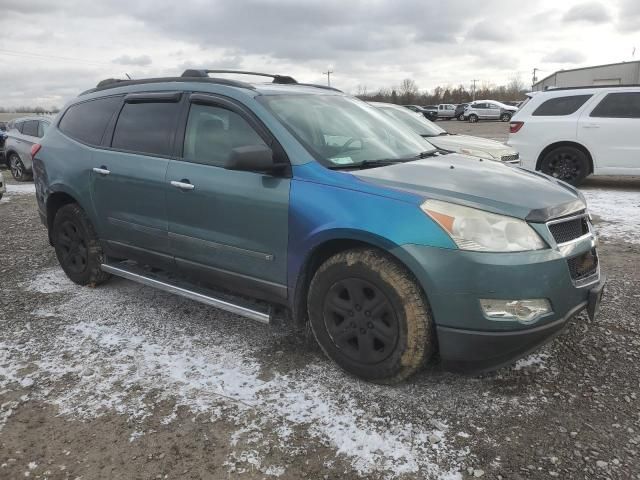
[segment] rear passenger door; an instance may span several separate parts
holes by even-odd
[[[242,106],[226,98],[211,95],[193,94],[184,123],[182,158],[170,162],[166,178],[170,188],[167,194],[170,245],[177,265],[181,270],[206,282],[220,285],[262,298],[273,299],[286,299],[286,271],[288,232],[288,212],[290,181],[287,176],[245,171],[226,170],[224,166],[233,148],[251,145],[266,144],[275,151],[279,162],[286,159],[280,146],[258,119]]]
[[[23,122],[22,131],[17,147],[18,153],[22,160],[25,166],[29,169],[31,168],[31,146],[38,141],[38,136],[39,120],[28,120]]]
[[[499,105],[492,103],[486,103],[485,106],[485,117],[488,119],[496,119],[500,118],[501,108]]]
[[[92,161],[91,184],[93,201],[103,237],[112,256],[129,258],[164,268],[170,268],[174,265],[169,250],[166,199],[168,187],[165,178],[170,159],[173,154],[174,141],[181,105],[181,92],[163,92],[159,93],[139,93],[127,95],[117,117],[113,119],[104,139],[105,148],[94,151]]]
[[[640,91],[634,92],[615,92],[603,94],[590,104],[594,108],[587,108],[581,116],[578,122],[578,140],[585,145],[590,152],[598,169],[640,169],[640,139],[638,135],[640,131]],[[623,170],[611,172],[612,173],[628,173]]]

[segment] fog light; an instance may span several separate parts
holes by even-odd
[[[484,314],[488,319],[498,321],[517,321],[523,323],[532,323],[542,316],[552,312],[551,303],[546,299],[499,300],[497,299],[480,299],[480,303]]]

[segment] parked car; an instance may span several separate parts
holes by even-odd
[[[464,111],[464,118],[470,122],[474,123],[480,120],[500,120],[507,123],[518,109],[515,107],[491,100],[480,100],[473,102],[466,107]]]
[[[640,175],[640,139],[638,135],[640,124],[640,87],[588,87],[551,89],[531,95],[511,121],[508,143],[521,151],[521,166],[530,170],[537,170],[577,186],[589,175]]]
[[[0,172],[0,200],[6,192],[6,186],[2,172]]]
[[[469,103],[464,103],[457,105],[455,111],[454,110],[454,115],[457,120],[463,121],[465,120],[464,113],[465,109],[468,104]]]
[[[31,149],[33,145],[39,142],[50,125],[51,120],[40,117],[25,117],[10,121],[7,130],[7,137],[5,141],[5,151],[6,161],[14,179],[18,181],[26,181],[30,179],[32,174],[32,166]]]
[[[416,133],[364,102],[329,87],[298,84],[290,76],[268,75],[273,83],[250,83],[209,77],[210,70],[190,70],[176,78],[103,82],[68,104],[33,151],[38,209],[63,271],[77,284],[97,286],[114,274],[267,323],[274,309],[217,294],[218,288],[259,299],[290,312],[289,318],[303,326],[307,321],[324,352],[346,371],[371,381],[388,383],[402,380],[421,367],[437,350],[445,368],[483,371],[508,363],[546,342],[564,328],[575,313],[586,308],[593,318],[604,286],[585,200],[580,192],[555,179],[494,162],[453,154],[444,155]]]
[[[7,136],[7,134],[5,130],[0,130],[0,162],[4,163],[6,162],[5,149],[5,144]]]
[[[502,143],[488,139],[466,135],[450,134],[439,126],[420,115],[393,104],[376,102],[369,103],[393,118],[401,122],[426,139],[432,144],[438,148],[446,151],[460,153],[486,159],[501,161],[512,164],[519,165],[519,156],[516,150]]]
[[[434,105],[427,105],[423,107],[422,106],[423,110],[422,113],[424,117],[432,121],[435,121],[438,117],[438,106]]]
[[[437,118],[445,119],[450,120],[455,117],[455,112],[456,106],[452,104],[439,104],[437,107]]]

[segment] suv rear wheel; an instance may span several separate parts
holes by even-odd
[[[468,117],[469,122],[474,123],[478,122],[479,118],[476,114],[470,114]]]
[[[503,113],[500,118],[502,122],[509,122],[511,119],[511,115],[508,113]]]
[[[581,150],[577,148],[568,146],[562,146],[549,151],[543,158],[540,165],[540,170],[544,173],[558,179],[562,180],[575,186],[580,184],[589,174],[589,161],[586,154]]]
[[[53,233],[52,237],[57,258],[66,275],[74,282],[80,285],[86,285],[95,286],[104,282],[110,278],[109,274],[101,270],[101,265],[105,258],[96,233],[87,215],[79,205],[73,203],[61,207],[56,214],[53,224]]]
[[[435,348],[432,320],[428,303],[420,288],[404,267],[380,251],[369,249],[356,249],[337,254],[327,260],[316,272],[310,286],[308,296],[308,311],[312,330],[323,351],[342,368],[348,372],[370,381],[381,383],[394,383],[405,379],[421,367],[431,356]]]
[[[10,170],[12,175],[15,180],[20,181],[27,181],[30,177],[23,163],[18,154],[14,153],[10,153],[8,161]]]
[[[459,114],[457,118],[459,121],[463,121],[465,120],[464,113],[460,113],[462,114]]]

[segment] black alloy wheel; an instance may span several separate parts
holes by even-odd
[[[574,186],[580,184],[589,173],[588,160],[584,152],[574,147],[561,147],[553,150],[544,156],[541,166],[542,172],[553,177],[571,184]]]
[[[81,274],[86,270],[88,263],[88,255],[87,240],[79,227],[71,220],[65,220],[59,227],[58,234],[56,238],[56,246],[61,253],[60,263],[63,269],[74,274]]]
[[[399,330],[396,316],[390,301],[379,288],[364,279],[356,278],[348,278],[334,283],[325,297],[324,308],[324,316],[325,326],[334,345],[342,351],[344,355],[357,362],[370,365],[378,363],[389,357],[393,352],[398,341]]]

